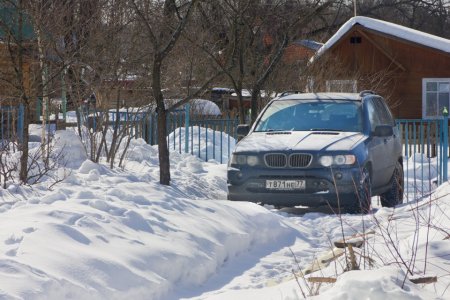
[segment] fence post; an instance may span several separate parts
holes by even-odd
[[[442,157],[443,169],[443,174],[442,178],[445,183],[448,179],[448,150],[449,152],[448,145],[448,111],[446,107],[444,107],[443,114],[444,115],[443,122],[443,153]]]
[[[65,72],[66,70],[65,67],[61,74],[61,97],[62,105],[63,121],[65,124],[67,121],[67,96],[65,80]]]
[[[185,106],[185,153],[188,153],[189,151],[189,136],[190,118],[190,105],[188,102]]]
[[[24,119],[24,105],[22,104],[19,105],[18,116],[17,124],[18,138],[20,143],[24,142],[23,141],[23,137]]]
[[[38,98],[37,97],[36,106],[36,120],[37,122],[41,121],[40,118],[40,117],[42,114],[42,99]]]

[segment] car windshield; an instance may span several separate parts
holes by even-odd
[[[255,131],[261,132],[276,131],[333,131],[362,132],[361,102],[357,101],[343,100],[281,100],[279,101],[273,101],[260,118],[256,126]]]

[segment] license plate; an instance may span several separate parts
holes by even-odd
[[[304,180],[266,180],[266,189],[277,190],[304,190],[306,185]]]

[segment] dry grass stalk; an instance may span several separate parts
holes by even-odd
[[[315,283],[335,283],[337,279],[336,278],[328,277],[311,277],[307,278],[308,282]]]
[[[408,279],[412,282],[416,284],[428,284],[437,282],[437,277],[435,276],[427,276],[429,277],[424,277]]]

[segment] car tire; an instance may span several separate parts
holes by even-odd
[[[371,206],[371,182],[369,170],[365,167],[361,170],[361,175],[359,183],[357,190],[357,200],[356,204],[357,206],[356,210],[358,213],[367,214],[370,212]]]
[[[380,199],[382,207],[394,207],[399,204],[403,203],[404,181],[403,167],[401,163],[397,161],[391,180],[390,185],[390,189],[386,192],[380,195]]]

